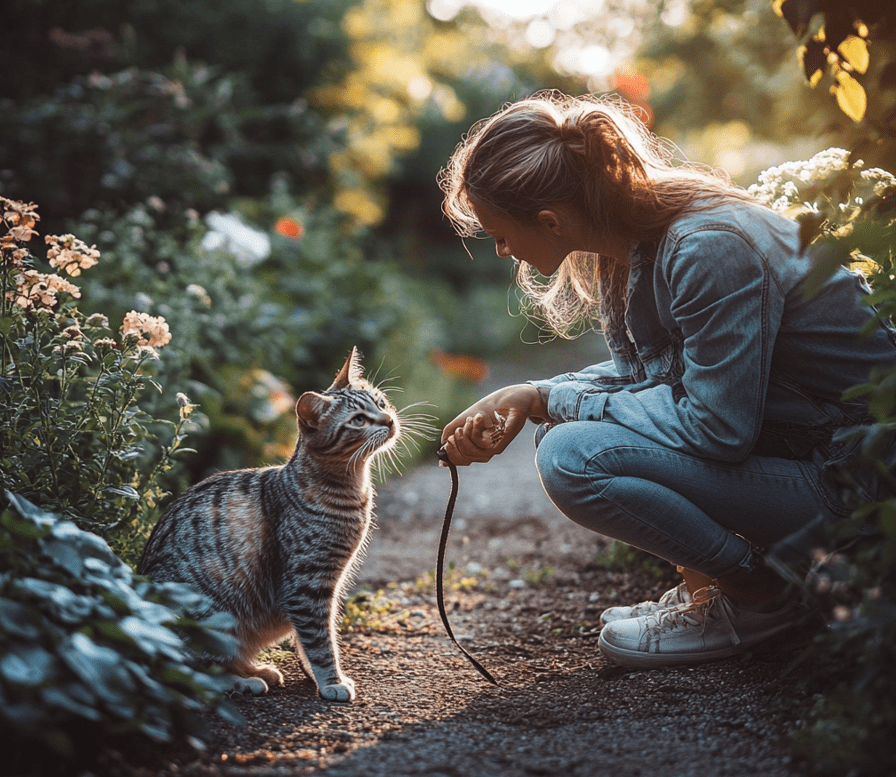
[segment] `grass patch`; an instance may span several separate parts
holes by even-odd
[[[651,554],[620,541],[614,540],[606,547],[600,548],[593,558],[593,565],[599,568],[614,571],[641,572],[657,579],[669,576],[670,566],[667,562]]]

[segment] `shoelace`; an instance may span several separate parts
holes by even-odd
[[[647,632],[652,636],[657,636],[684,625],[701,626],[701,632],[706,630],[707,622],[714,618],[722,620],[727,624],[733,645],[740,644],[741,640],[732,622],[732,613],[721,591],[714,587],[707,587],[693,593],[692,602],[663,610],[649,617],[657,622],[647,626]]]
[[[498,682],[481,664],[460,645],[454,634],[449,622],[444,602],[444,585],[443,581],[444,559],[450,527],[459,487],[459,480],[456,466],[450,461],[444,448],[440,448],[437,454],[438,458],[448,466],[451,475],[452,487],[447,506],[441,534],[438,552],[436,576],[437,602],[441,620],[449,637],[455,645],[487,681],[497,686]]]

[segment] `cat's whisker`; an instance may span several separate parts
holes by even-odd
[[[416,407],[429,407],[436,408],[437,406],[433,403],[423,400],[425,401],[418,401],[407,405],[398,410],[397,411],[398,415],[402,415],[409,410]]]

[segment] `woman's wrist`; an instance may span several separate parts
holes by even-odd
[[[530,420],[537,424],[545,423],[551,420],[548,412],[548,405],[550,390],[550,386],[536,386],[533,384],[528,384],[534,391],[534,398],[529,411],[528,416]]]

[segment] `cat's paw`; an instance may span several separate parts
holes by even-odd
[[[354,681],[349,678],[343,678],[341,683],[325,685],[319,688],[319,694],[321,698],[330,701],[349,702],[355,700],[355,688]]]
[[[232,687],[232,692],[237,694],[259,696],[266,694],[270,688],[262,677],[236,677]]]
[[[251,671],[252,675],[247,677],[239,676],[235,677],[232,689],[234,693],[258,696],[266,694],[271,687],[275,687],[284,683],[284,676],[274,665],[254,665],[247,671]]]
[[[276,687],[284,684],[284,677],[282,673],[276,666],[269,664],[259,664],[252,667],[252,675],[256,678],[263,680],[269,687]]]

